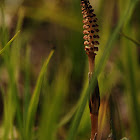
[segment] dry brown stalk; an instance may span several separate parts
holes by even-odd
[[[97,23],[96,24],[97,20],[96,15],[93,13],[94,11],[91,6],[89,0],[81,0],[82,11],[83,17],[83,21],[84,25],[83,26],[84,30],[83,32],[85,41],[84,42],[86,54],[88,55],[89,67],[89,83],[91,79],[94,72],[95,61],[95,57],[96,55],[95,51],[98,51],[98,47],[94,46],[97,45],[99,45],[99,43],[96,39],[100,38],[99,37],[97,34],[99,31]],[[91,140],[97,140],[98,124],[98,115],[100,103],[100,99],[99,92],[98,81],[94,91],[92,91],[89,103],[90,112],[91,122]]]

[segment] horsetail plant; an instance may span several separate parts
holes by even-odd
[[[84,29],[83,32],[84,36],[83,39],[85,40],[84,42],[86,54],[88,55],[89,67],[89,72],[88,74],[89,78],[89,82],[90,82],[93,75],[95,63],[95,58],[96,54],[95,51],[98,51],[98,47],[95,45],[99,45],[99,43],[96,39],[100,38],[98,37],[100,36],[96,34],[99,32],[97,21],[96,15],[93,13],[94,11],[91,6],[89,0],[81,0],[82,11],[83,17],[83,24],[84,22],[83,29]],[[91,119],[91,140],[95,140],[97,138],[98,124],[98,117],[100,102],[100,97],[99,92],[98,81],[96,87],[94,91],[92,91],[89,102],[90,115]]]

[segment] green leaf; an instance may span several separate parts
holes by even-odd
[[[54,52],[54,50],[52,50],[49,55],[47,59],[45,61],[42,68],[37,81],[32,97],[30,102],[28,111],[27,116],[26,127],[25,131],[26,129],[25,135],[26,139],[30,139],[31,135],[32,129],[33,124],[35,115],[37,108],[39,100],[40,92],[43,79],[45,73],[49,62]]]
[[[2,54],[11,44],[16,38],[19,34],[20,32],[19,30],[10,41],[0,50],[0,54]]]

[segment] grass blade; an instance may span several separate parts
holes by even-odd
[[[39,100],[41,86],[42,84],[44,73],[45,73],[49,62],[54,52],[54,50],[52,50],[49,55],[47,59],[45,61],[42,68],[37,81],[33,94],[33,95],[30,102],[28,111],[27,116],[25,135],[26,139],[30,139],[31,137],[31,131],[34,119],[35,114]]]
[[[0,50],[0,54],[2,54],[11,44],[16,38],[19,34],[20,32],[19,30],[10,41]]]
[[[127,39],[131,41],[139,47],[140,47],[140,42],[130,37],[122,32],[121,35],[125,37]]]
[[[132,131],[133,135],[133,139],[138,140],[140,139],[140,132],[139,134],[140,126],[140,114],[139,109],[138,94],[137,86],[135,85],[137,85],[136,82],[136,73],[135,75],[136,71],[135,66],[133,59],[133,53],[132,48],[130,44],[127,44],[126,55],[127,53],[127,59],[126,64],[127,62],[127,67],[128,75],[126,75],[126,79],[128,80],[127,87],[129,89],[130,99],[131,109],[133,121],[132,120],[131,124],[133,127],[133,133]]]
[[[67,68],[65,62],[63,67],[63,65],[62,65],[55,79],[52,83],[52,85],[49,91],[47,91],[46,98],[45,98],[42,112],[41,119],[39,135],[39,139],[42,140],[47,140],[45,139],[52,140],[56,140],[57,138],[57,132],[56,134],[58,127],[58,122],[61,115],[61,111],[60,111],[63,107],[66,95],[67,95],[69,82],[69,68]],[[65,70],[65,75],[64,72],[64,68]],[[50,96],[49,94],[50,92]]]

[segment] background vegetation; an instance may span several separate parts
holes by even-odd
[[[106,140],[110,136],[115,140],[125,139],[125,137],[132,140],[140,140],[140,99],[139,95],[140,89],[139,85],[140,81],[140,30],[139,26],[140,24],[140,0],[89,0],[94,8],[97,15],[100,32],[100,45],[96,57],[96,68],[92,82],[88,89],[88,70],[87,57],[84,50],[82,28],[82,17],[80,4],[80,0],[29,0],[0,0],[0,47],[1,48],[0,67],[0,139],[5,140],[11,139],[32,140],[38,139],[41,140],[71,140],[75,139],[84,140],[90,139],[90,120],[88,104],[87,100],[90,92],[94,88],[96,76],[98,78],[101,97],[99,128],[99,135],[102,140]]]

